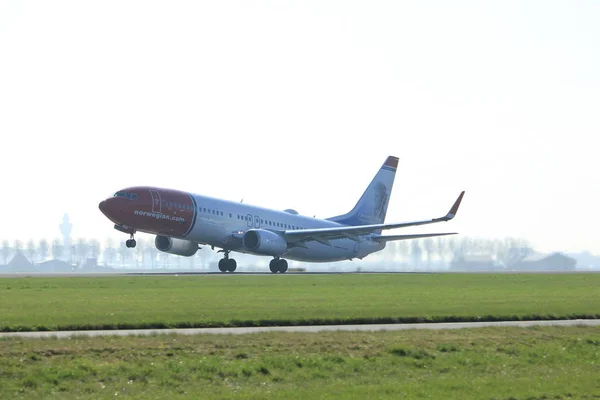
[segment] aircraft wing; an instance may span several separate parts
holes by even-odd
[[[352,226],[344,226],[329,228],[323,228],[296,230],[286,231],[283,233],[289,244],[296,244],[312,240],[327,244],[328,240],[343,238],[348,238],[354,240],[359,240],[358,236],[370,234],[376,231],[423,225],[448,221],[454,218],[457,212],[465,192],[463,190],[447,214],[442,217],[425,220],[399,223],[379,224]]]
[[[379,242],[384,242],[402,240],[411,239],[415,239],[431,237],[440,236],[453,235],[458,233],[434,233],[416,234],[396,235],[392,235],[374,236],[372,240]]]

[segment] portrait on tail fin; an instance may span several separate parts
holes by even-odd
[[[389,197],[389,192],[385,184],[378,182],[375,188],[374,193],[374,198],[373,217],[378,221],[384,221],[387,212],[387,208]]]

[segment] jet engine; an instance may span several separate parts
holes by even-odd
[[[161,251],[166,253],[189,257],[194,255],[198,249],[198,245],[194,242],[189,241],[170,237],[161,235],[157,235],[155,239],[155,245],[157,249]]]
[[[262,229],[251,229],[246,232],[243,237],[243,244],[245,248],[257,254],[275,256],[282,256],[287,249],[287,241],[281,236],[274,232]]]

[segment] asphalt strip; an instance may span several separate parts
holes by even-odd
[[[575,319],[571,320],[516,321],[436,323],[392,324],[346,325],[289,326],[263,327],[201,328],[169,329],[148,329],[114,330],[66,331],[1,332],[0,338],[16,337],[21,338],[68,338],[86,336],[140,336],[173,334],[188,335],[211,334],[246,334],[266,332],[305,332],[309,333],[331,331],[393,331],[413,329],[441,330],[448,329],[459,329],[493,327],[518,327],[547,326],[600,326],[600,319]]]

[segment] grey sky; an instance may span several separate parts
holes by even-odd
[[[349,211],[388,154],[401,158],[386,221],[434,217],[445,213],[461,190],[468,191],[458,216],[450,223],[411,231],[457,231],[468,236],[525,237],[541,250],[591,250],[600,254],[599,216],[600,194],[596,138],[600,131],[600,3],[591,1],[413,2],[386,1],[244,1],[205,2],[99,1],[0,1],[0,132],[2,139],[1,165],[4,187],[0,210],[0,238],[55,238],[64,211],[71,215],[74,236],[124,239],[98,211],[98,202],[124,186],[144,184],[182,189],[282,209],[292,207],[305,214],[326,217]]]

